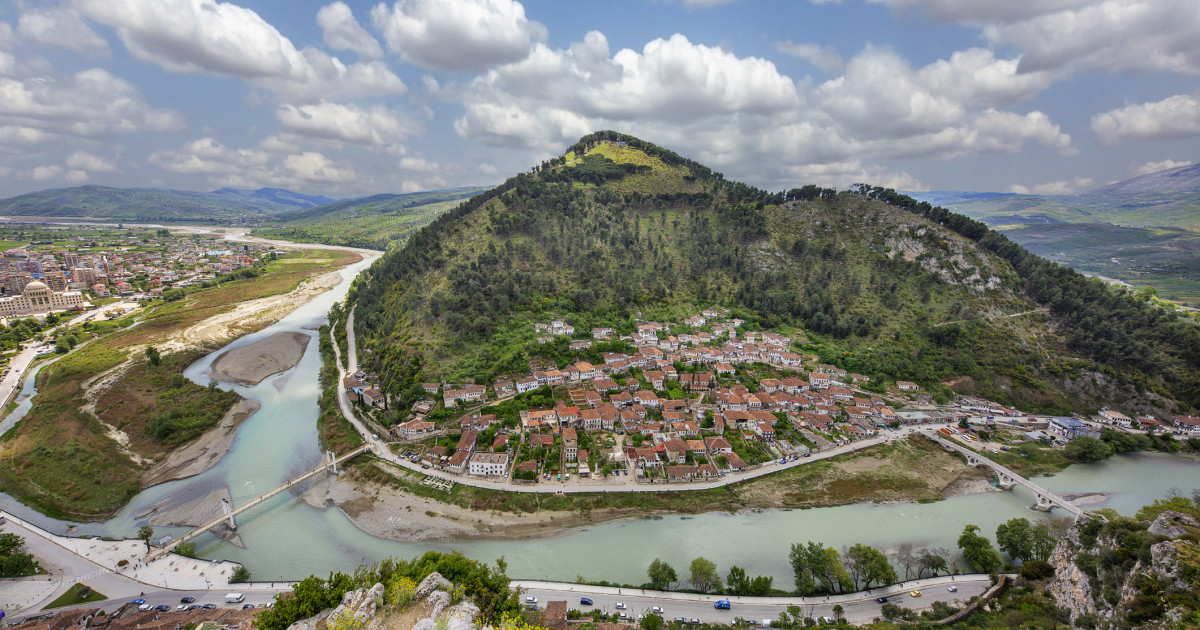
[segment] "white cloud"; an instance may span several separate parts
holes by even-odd
[[[1021,194],[1027,194],[1054,196],[1071,195],[1087,189],[1093,184],[1092,178],[1077,178],[1067,181],[1056,181],[1028,187],[1021,185],[1014,185],[1010,187],[1010,192]]]
[[[1133,174],[1138,176],[1192,165],[1194,163],[1189,160],[1177,161],[1168,159],[1162,161],[1145,163],[1132,169]]]
[[[829,72],[840,70],[844,65],[843,59],[833,46],[822,46],[811,43],[795,43],[788,40],[776,43],[776,49],[783,54],[807,61],[814,66],[824,71]]]
[[[89,176],[87,172],[80,170],[68,170],[63,179],[68,183],[78,185],[88,182]]]
[[[46,166],[40,166],[33,168],[30,172],[30,177],[35,180],[42,181],[57,177],[62,171],[61,167],[54,165],[48,165]]]
[[[150,108],[134,86],[103,69],[93,68],[64,78],[36,78],[24,80],[0,78],[0,126],[34,130],[13,134],[31,141],[48,135],[65,135],[95,138],[142,131],[174,131],[184,128],[183,118],[175,111]]]
[[[334,161],[319,152],[303,151],[281,155],[272,153],[261,148],[231,149],[212,138],[203,138],[187,143],[178,149],[161,150],[150,155],[150,163],[175,173],[204,176],[211,185],[219,187],[228,186],[243,188],[274,186],[300,190],[319,188],[329,191],[350,190],[357,180],[353,169],[337,165]]]
[[[115,164],[100,157],[83,151],[76,151],[67,158],[66,163],[67,167],[77,171],[100,172],[110,173],[118,171]]]
[[[1195,46],[1200,29],[1200,5],[1194,0],[1099,0],[1081,6],[1048,13],[1017,22],[990,25],[984,29],[984,37],[995,44],[1013,44],[1022,50],[1020,69],[1022,73],[1042,70],[1071,69],[1105,73],[1122,70],[1146,72],[1171,72],[1200,76],[1200,46]]]
[[[19,16],[17,33],[22,39],[48,45],[64,47],[79,53],[98,54],[108,56],[109,52],[108,43],[84,23],[76,11],[65,8],[58,7],[28,11]]]
[[[523,5],[515,0],[399,0],[390,9],[381,2],[371,12],[373,24],[381,32],[390,51],[404,59],[421,67],[446,71],[479,71],[494,65],[519,61],[528,55],[534,42],[545,41],[547,34],[544,25],[527,19]]]
[[[1176,95],[1160,101],[1129,105],[1093,116],[1091,123],[1092,129],[1104,143],[1116,143],[1127,139],[1142,140],[1172,139],[1200,135],[1200,93],[1189,95]]]
[[[114,27],[127,48],[136,58],[157,64],[169,71],[239,77],[266,88],[288,100],[315,100],[332,93],[349,98],[403,93],[404,83],[381,62],[371,61],[347,65],[325,52],[312,48],[297,50],[290,40],[252,10],[229,3],[212,0],[158,0],[152,3],[139,0],[77,0],[81,8],[94,19]]]
[[[284,131],[308,137],[376,147],[395,144],[403,141],[419,127],[395,111],[383,106],[360,107],[356,106],[322,102],[314,105],[281,105],[276,112]]]
[[[336,50],[351,50],[362,58],[373,59],[380,57],[383,53],[381,46],[358,22],[349,6],[339,0],[319,9],[317,16],[317,21],[322,30],[324,42],[330,47]]]
[[[499,173],[499,171],[497,167],[489,163],[479,163],[476,168],[479,173],[486,175],[495,175]]]
[[[995,106],[1028,100],[1052,85],[1053,79],[1050,72],[1036,72],[1018,73],[1019,59],[997,59],[991,50],[980,48],[972,48],[966,50],[953,52],[949,59],[938,60],[920,69],[919,76],[923,85],[930,91],[955,98],[969,105],[980,106]]]

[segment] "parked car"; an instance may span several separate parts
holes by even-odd
[[[614,607],[619,610],[623,610],[627,608],[625,604],[621,602],[617,602]]]
[[[886,597],[879,597],[874,600],[879,604],[883,604],[888,602],[888,598]]]
[[[664,612],[662,607],[658,606],[652,606],[651,608],[651,612],[659,614],[661,614]]]
[[[593,602],[590,598],[585,597],[581,597],[580,602],[581,605],[590,606],[594,603]]]
[[[538,599],[534,596],[527,596],[525,599],[526,603],[537,603]]]
[[[534,611],[538,611],[539,609],[537,605],[535,604],[531,604],[527,606],[528,610]]]
[[[138,606],[138,611],[145,612],[150,611],[154,609],[153,605],[146,603],[142,604]]]
[[[246,604],[241,608],[246,609],[251,609],[255,608],[255,605],[253,604]]]
[[[138,598],[140,599],[135,599],[130,601],[129,603],[132,604],[138,605],[146,603],[144,599]]]
[[[911,597],[915,598],[917,597],[921,597],[923,593],[919,590],[914,590],[909,593]]]
[[[184,604],[190,604],[195,602],[195,597],[185,596],[180,599],[180,602]]]
[[[211,603],[207,603],[202,605],[201,608],[206,609],[216,609],[217,607],[216,605]]]
[[[169,605],[159,605],[155,607],[155,610],[163,612],[167,612],[171,610],[171,609]]]
[[[620,620],[628,620],[629,618],[627,613],[625,612],[620,612],[618,616]]]

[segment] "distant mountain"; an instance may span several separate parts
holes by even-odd
[[[243,190],[226,187],[212,192],[216,195],[232,195],[257,200],[267,201],[275,204],[306,208],[324,205],[333,202],[335,198],[319,195],[309,195],[279,188],[262,188],[255,190]]]
[[[1076,195],[1062,196],[1021,195],[1001,193],[950,191],[909,192],[916,199],[942,206],[986,223],[1033,252],[1085,272],[1115,278],[1141,286],[1155,286],[1162,296],[1194,306],[1200,303],[1200,165],[1190,165],[1147,174]]]
[[[270,219],[297,210],[297,199],[305,196],[289,192],[292,200],[289,204],[243,194],[197,192],[139,188],[115,188],[93,185],[77,187],[45,190],[0,200],[0,216],[92,218],[104,220],[157,223],[167,222],[252,223]],[[274,198],[283,199],[287,191],[280,191]]]
[[[255,235],[297,241],[385,249],[392,243],[402,242],[409,235],[461,201],[487,190],[481,187],[464,187],[451,189],[402,194],[382,194],[366,197],[342,200],[288,214],[282,223],[254,230]]]

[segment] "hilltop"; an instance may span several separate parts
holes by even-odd
[[[421,381],[486,379],[528,371],[530,359],[554,358],[535,341],[534,323],[554,317],[569,319],[580,337],[601,324],[627,334],[639,319],[679,321],[709,305],[729,309],[751,326],[789,332],[802,351],[885,383],[897,379],[917,381],[939,394],[979,394],[1026,409],[1067,411],[1121,400],[1134,408],[1171,409],[1169,398],[1200,404],[1200,338],[1193,324],[1035,257],[983,224],[884,189],[860,186],[848,193],[808,186],[774,194],[724,179],[723,175],[661,147],[611,131],[585,136],[566,153],[457,206],[380,259],[352,290],[364,364],[381,375],[380,387],[402,400],[418,396]]]

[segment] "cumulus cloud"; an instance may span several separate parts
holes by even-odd
[[[207,74],[243,78],[292,100],[312,100],[333,92],[352,97],[397,94],[406,90],[403,82],[384,65],[376,61],[346,64],[324,52],[313,48],[297,49],[290,40],[252,10],[229,3],[212,0],[161,0],[151,3],[138,0],[77,0],[81,9],[94,19],[113,27],[132,55],[139,59],[157,64],[171,72]]]
[[[822,46],[811,43],[795,43],[788,40],[776,43],[776,49],[783,54],[807,61],[814,66],[824,71],[829,72],[840,70],[844,64],[842,57],[833,46]]]
[[[1148,72],[1171,72],[1200,76],[1200,47],[1196,46],[1196,35],[1200,30],[1200,5],[1193,0],[1103,0],[1015,22],[990,25],[984,29],[984,37],[993,43],[1017,45],[1022,51],[1020,72],[1062,69],[1107,72],[1126,70]]]
[[[368,146],[379,147],[402,142],[414,131],[419,131],[419,127],[398,112],[383,106],[362,107],[323,102],[311,105],[281,105],[277,111],[282,130],[302,136]]]
[[[109,55],[108,43],[84,23],[76,11],[59,7],[27,11],[21,14],[18,20],[17,34],[24,40],[49,45],[63,47],[80,53]]]
[[[66,163],[67,167],[76,171],[99,172],[111,173],[117,170],[115,164],[98,156],[82,151],[76,151],[67,158]]]
[[[0,134],[0,138],[39,140],[48,135],[102,138],[116,134],[144,131],[175,131],[185,128],[182,116],[176,111],[155,109],[147,105],[141,94],[129,83],[103,69],[94,68],[66,77],[54,79],[38,78],[23,80],[0,77],[0,127],[10,129],[7,133]]]
[[[542,24],[527,19],[523,5],[515,0],[399,0],[390,9],[382,2],[371,11],[372,22],[381,33],[390,51],[407,61],[425,68],[447,71],[480,71],[494,65],[514,62],[526,58],[535,42],[545,41],[548,33]]]
[[[1193,161],[1187,160],[1179,161],[1169,159],[1161,161],[1145,163],[1132,169],[1133,174],[1138,176],[1192,165]]]
[[[150,155],[150,163],[175,173],[204,176],[214,186],[250,187],[273,186],[298,189],[308,189],[318,185],[332,190],[356,181],[353,169],[338,166],[326,156],[318,152],[304,151],[283,155],[277,155],[260,148],[232,149],[212,138],[203,138],[189,142],[177,149],[161,150]]]
[[[1072,9],[1086,5],[1091,0],[1005,0],[1001,1],[989,0],[869,0],[874,3],[883,4],[894,10],[918,9],[939,20],[946,21],[959,21],[971,23],[1000,22],[1009,22],[1027,19],[1057,11]],[[816,0],[817,5],[829,0]]]
[[[1128,139],[1143,140],[1170,139],[1200,135],[1200,93],[1188,95],[1176,95],[1160,101],[1129,105],[1096,115],[1091,120],[1091,128],[1104,143],[1115,143]]]
[[[1076,178],[1068,181],[1063,180],[1040,184],[1030,187],[1022,185],[1014,185],[1010,187],[1010,192],[1021,194],[1028,194],[1054,196],[1071,195],[1087,189],[1093,184],[1092,178]]]
[[[33,180],[42,181],[55,178],[62,172],[62,168],[57,165],[45,165],[43,166],[37,166],[30,171],[29,175]]]
[[[331,48],[338,50],[350,50],[363,58],[374,59],[382,56],[383,52],[379,43],[358,22],[349,6],[339,0],[319,9],[317,16],[317,21],[323,33],[324,42]]]

